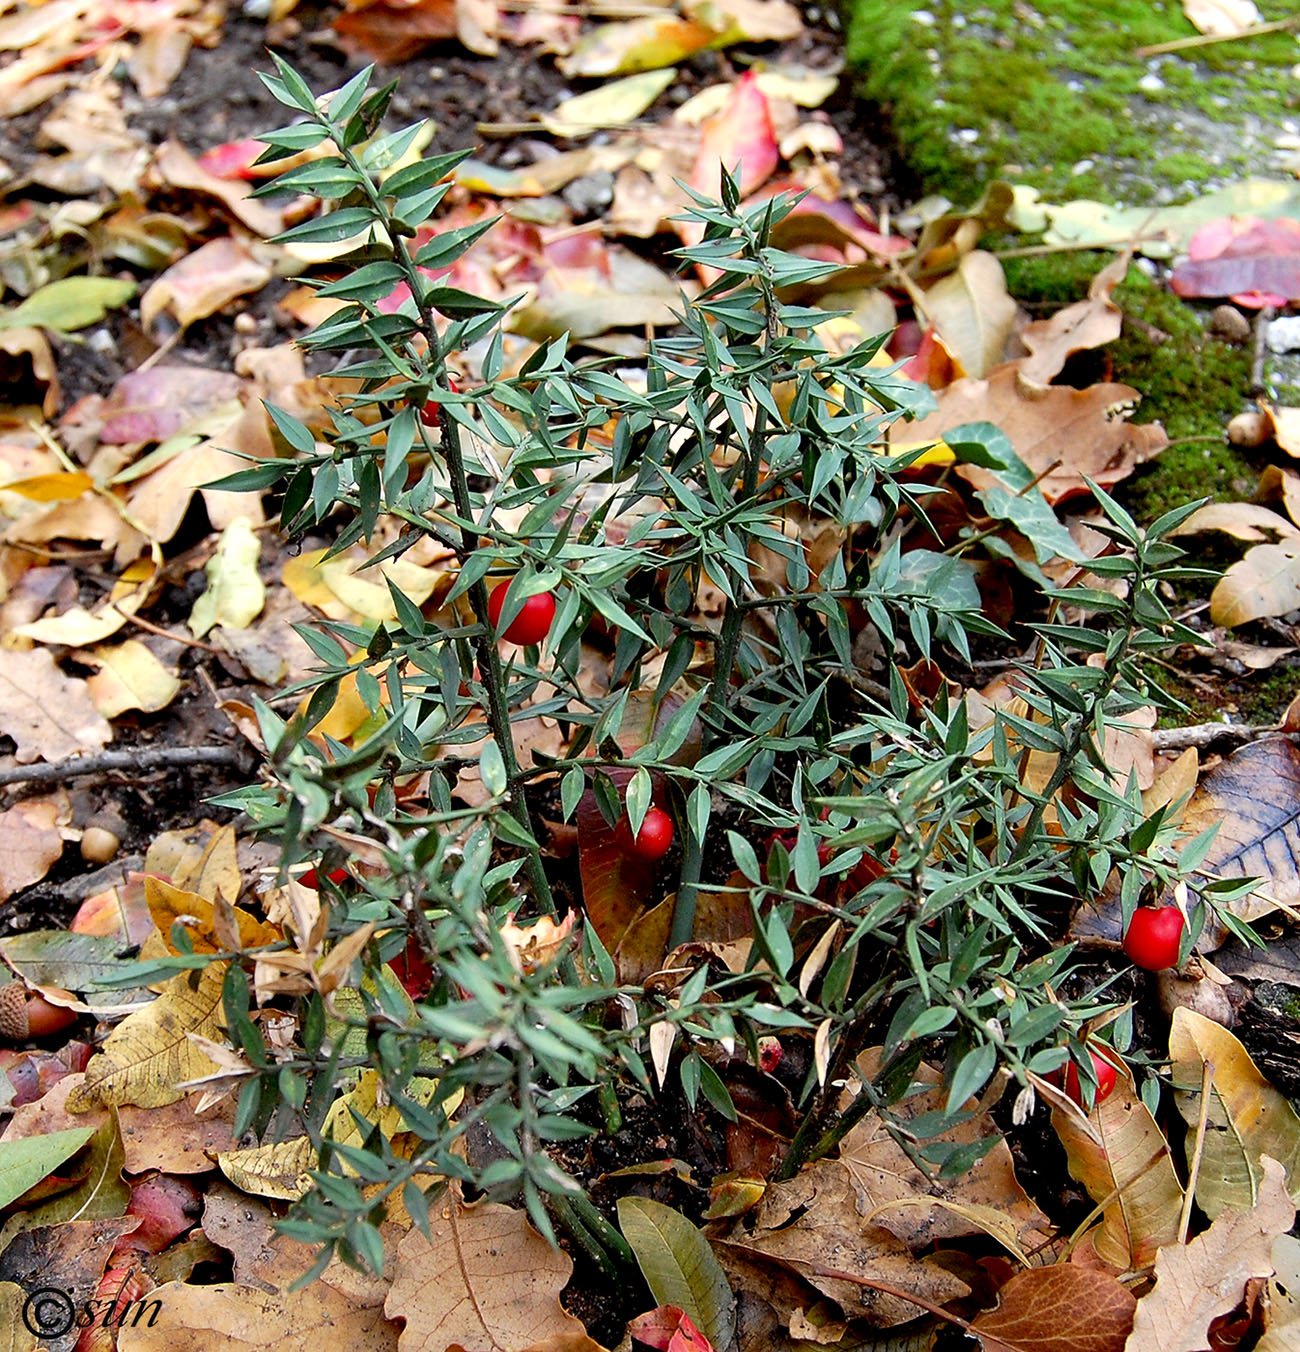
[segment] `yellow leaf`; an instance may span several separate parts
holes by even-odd
[[[260,541],[246,518],[237,518],[223,531],[215,553],[205,568],[208,579],[207,589],[195,603],[188,625],[196,637],[201,637],[218,624],[237,629],[247,628],[261,611],[265,601],[265,589],[257,570],[260,548]]]
[[[91,653],[78,655],[99,667],[99,672],[86,681],[95,706],[104,717],[111,719],[128,709],[155,712],[165,707],[180,692],[181,682],[142,642],[132,639],[117,645],[96,647]]]
[[[1176,1009],[1169,1034],[1175,1101],[1188,1125],[1189,1142],[1199,1120],[1204,1066],[1211,1062],[1213,1071],[1201,1168],[1197,1176],[1196,1202],[1212,1220],[1230,1210],[1248,1213],[1256,1203],[1264,1174],[1263,1157],[1275,1158],[1286,1171],[1287,1190],[1293,1198],[1300,1194],[1300,1119],[1285,1097],[1270,1085],[1238,1039],[1220,1025],[1186,1008]]]
[[[160,878],[150,876],[145,878],[145,890],[151,915],[169,951],[175,952],[170,937],[172,925],[179,921],[187,933],[193,950],[197,952],[213,952],[225,949],[227,945],[218,936],[213,902],[196,893],[184,890]],[[259,920],[242,908],[232,907],[241,949],[245,950],[275,942],[282,937],[277,928]]]
[[[93,480],[83,472],[57,472],[27,477],[0,485],[0,491],[17,493],[33,501],[49,502],[74,500],[93,487]]]
[[[146,600],[156,570],[151,560],[139,559],[126,569],[111,590],[108,602],[92,613],[79,604],[52,618],[39,620],[16,628],[14,633],[37,642],[87,648],[100,642],[125,626],[128,616],[136,613]]]
[[[215,962],[206,967],[192,987],[193,974],[183,972],[165,983],[159,996],[146,1007],[130,1015],[112,1031],[99,1053],[91,1058],[82,1082],[69,1097],[67,1107],[75,1113],[110,1104],[160,1108],[185,1097],[186,1091],[175,1088],[177,1084],[214,1073],[217,1067],[187,1036],[191,1032],[217,1041],[223,1025],[221,992],[227,964]]]
[[[316,1166],[317,1153],[309,1137],[305,1135],[284,1141],[251,1148],[221,1152],[217,1156],[217,1163],[228,1179],[242,1191],[259,1196],[283,1200],[295,1200],[305,1195],[312,1187],[309,1171]]]

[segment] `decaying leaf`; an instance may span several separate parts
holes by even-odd
[[[960,378],[937,395],[939,411],[902,429],[909,443],[938,442],[951,429],[972,422],[992,422],[1008,436],[1017,454],[1041,480],[1039,486],[1052,504],[1087,491],[1084,476],[1108,488],[1128,476],[1135,467],[1161,450],[1168,440],[1158,424],[1132,425],[1119,415],[1123,409],[1135,405],[1140,396],[1136,390],[1122,384],[1099,384],[1080,390],[1063,386],[1033,387],[1023,379],[1016,363],[1007,363],[991,371],[985,379]],[[979,488],[994,482],[988,471],[965,464],[957,471]]]
[[[234,237],[229,236],[209,241],[159,275],[141,299],[141,321],[148,329],[162,311],[168,311],[183,328],[214,313],[239,296],[260,291],[272,277],[272,268],[258,257],[256,251]]]
[[[1122,326],[1122,313],[1111,297],[1111,292],[1126,276],[1130,260],[1125,253],[1092,278],[1087,298],[1062,309],[1048,319],[1030,323],[1019,336],[1030,355],[1020,363],[1021,377],[1029,383],[1046,385],[1059,373],[1069,356],[1076,352],[1103,345],[1119,337]]]
[[[196,600],[188,625],[196,637],[201,637],[218,624],[234,629],[247,628],[261,611],[265,601],[265,589],[257,570],[261,545],[248,520],[239,517],[223,531],[216,550],[206,566],[208,589]]]
[[[1277,543],[1259,544],[1227,569],[1211,594],[1210,615],[1214,623],[1231,628],[1262,618],[1278,616],[1300,608],[1300,540],[1289,538]]]
[[[1218,1024],[1183,1007],[1174,1012],[1170,1033],[1170,1054],[1176,1101],[1192,1135],[1201,1112],[1203,1073],[1207,1063],[1214,1067],[1201,1170],[1197,1177],[1196,1202],[1214,1220],[1229,1211],[1247,1213],[1256,1205],[1266,1179],[1265,1158],[1277,1161],[1285,1176],[1288,1192],[1300,1195],[1300,1118],[1283,1095],[1268,1083],[1236,1036]]]
[[[1209,1326],[1217,1316],[1228,1313],[1240,1302],[1248,1279],[1269,1277],[1274,1271],[1272,1249],[1274,1240],[1291,1229],[1297,1211],[1284,1187],[1284,1170],[1276,1160],[1264,1158],[1259,1188],[1252,1207],[1244,1212],[1221,1211],[1208,1230],[1185,1245],[1174,1244],[1161,1249],[1154,1263],[1155,1288],[1139,1301],[1125,1352],[1197,1352],[1210,1345]]]
[[[93,704],[84,681],[66,675],[56,667],[52,655],[43,647],[24,651],[8,650],[0,667],[0,731],[13,738],[17,746],[16,759],[23,764],[40,759],[54,761],[101,748],[112,739],[112,729]]]
[[[961,258],[955,271],[933,285],[916,301],[933,325],[941,342],[957,364],[958,374],[980,378],[1002,362],[1018,308],[1008,293],[1002,266],[993,254],[975,249]]]
[[[383,1308],[390,1319],[406,1319],[405,1352],[442,1352],[452,1344],[520,1352],[546,1337],[585,1336],[581,1322],[561,1309],[558,1296],[573,1270],[570,1258],[553,1248],[533,1230],[521,1210],[486,1202],[467,1207],[451,1194],[430,1210],[430,1240],[414,1227],[399,1244],[394,1257],[393,1284]]]
[[[1249,28],[1262,22],[1261,16],[1253,0],[1182,0],[1182,8],[1187,18],[1201,33],[1218,36],[1234,36]]]
[[[1216,826],[1216,833],[1201,868],[1202,876],[1235,879],[1254,877],[1263,879],[1259,890],[1229,904],[1233,913],[1248,922],[1274,911],[1276,901],[1288,906],[1300,901],[1300,748],[1284,738],[1265,738],[1237,750],[1207,774],[1189,803],[1182,828],[1192,835]],[[1207,950],[1222,942],[1222,935],[1208,928],[1200,943]]]
[[[16,892],[41,879],[63,852],[64,841],[58,826],[60,811],[56,804],[48,800],[35,799],[22,801],[0,813],[0,901],[6,900]]]

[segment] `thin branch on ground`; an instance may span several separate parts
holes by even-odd
[[[244,763],[245,751],[242,747],[216,745],[193,747],[167,747],[115,750],[89,755],[71,757],[60,761],[0,769],[0,786],[28,783],[47,783],[108,772],[134,771],[143,772],[166,768],[179,768],[198,765],[240,765]]]
[[[1206,723],[1177,728],[1155,730],[1152,735],[1154,751],[1182,750],[1193,747],[1200,749],[1222,742],[1245,743],[1269,736],[1283,736],[1293,740],[1297,735],[1276,724],[1254,725],[1223,723]]]

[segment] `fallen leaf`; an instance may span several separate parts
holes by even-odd
[[[265,589],[257,570],[261,542],[246,518],[237,518],[223,531],[214,554],[205,567],[208,581],[207,589],[196,600],[187,625],[196,637],[201,637],[218,624],[233,629],[247,628],[262,610],[265,600]]]
[[[700,147],[690,179],[690,187],[699,193],[714,197],[719,193],[721,172],[737,174],[741,199],[749,196],[770,177],[780,160],[767,97],[760,90],[755,72],[747,72],[736,83],[720,111],[703,123]]]
[[[487,1202],[466,1206],[450,1193],[429,1211],[430,1239],[414,1227],[398,1245],[393,1262],[393,1283],[383,1308],[390,1319],[406,1319],[403,1352],[442,1352],[456,1342],[467,1348],[490,1348],[497,1352],[522,1352],[543,1338],[585,1334],[582,1323],[560,1307],[559,1294],[571,1275],[573,1263],[534,1231],[521,1210]]]
[[[671,66],[712,44],[719,34],[707,23],[686,19],[667,9],[663,14],[653,14],[598,26],[585,33],[574,46],[572,52],[557,63],[566,78],[621,75]]]
[[[1214,502],[1199,508],[1189,517],[1170,532],[1171,537],[1191,535],[1209,531],[1221,531],[1237,539],[1252,542],[1265,540],[1267,531],[1280,538],[1300,534],[1293,524],[1268,508],[1250,502]]]
[[[216,1066],[189,1038],[190,1032],[217,1039],[224,1019],[221,996],[226,964],[215,961],[203,969],[196,987],[191,988],[191,973],[181,973],[167,982],[158,997],[141,1010],[131,1014],[114,1029],[87,1067],[84,1081],[69,1098],[68,1105],[73,1112],[109,1104],[133,1104],[140,1107],[164,1106],[186,1096],[176,1085],[211,1073]]]
[[[1099,384],[1080,390],[1062,386],[1034,387],[1022,380],[1017,363],[1006,363],[981,380],[964,376],[937,394],[938,411],[916,422],[900,426],[909,444],[941,441],[949,430],[971,422],[992,422],[1008,436],[1016,453],[1041,480],[1039,486],[1050,504],[1087,492],[1084,475],[1107,489],[1128,476],[1136,465],[1152,457],[1168,442],[1159,424],[1132,425],[1117,412],[1136,403],[1139,392],[1122,384]],[[961,465],[957,472],[979,489],[997,482],[989,472],[972,465]]]
[[[129,709],[155,712],[167,706],[181,690],[182,684],[174,672],[164,665],[145,644],[137,640],[128,640],[118,645],[98,647],[87,653],[79,654],[80,659],[99,668],[96,675],[87,678],[87,687],[98,712],[110,720]]]
[[[1111,297],[1111,292],[1127,275],[1130,257],[1124,253],[1093,278],[1086,298],[1062,309],[1048,319],[1029,324],[1019,336],[1030,355],[1020,362],[1021,378],[1034,384],[1047,385],[1060,371],[1071,354],[1108,343],[1119,337],[1122,327],[1122,313]]]
[[[1001,1233],[993,1236],[1015,1249],[1034,1247],[1046,1237],[1048,1222],[1017,1182],[1010,1150],[1003,1138],[969,1170],[954,1180],[927,1179],[885,1129],[878,1113],[871,1113],[851,1129],[840,1144],[840,1157],[854,1184],[858,1213],[869,1223],[884,1227],[918,1253],[939,1239],[976,1234],[996,1223]],[[904,1123],[921,1114],[942,1110],[946,1097],[941,1072],[923,1063],[912,1074],[913,1083],[935,1086],[910,1095],[891,1110]],[[934,1138],[957,1145],[969,1145],[998,1132],[987,1110]],[[858,1059],[858,1069],[871,1079],[879,1070],[880,1052],[871,1050]]]
[[[16,742],[15,758],[23,765],[41,759],[53,762],[81,753],[100,749],[112,739],[112,728],[95,708],[84,681],[64,675],[56,666],[52,656],[45,648],[7,651],[0,666],[0,729]]]
[[[397,1352],[399,1328],[375,1308],[358,1307],[349,1297],[317,1282],[301,1290],[268,1292],[261,1288],[226,1282],[210,1285],[171,1282],[152,1289],[145,1300],[149,1317],[122,1323],[117,1332],[118,1352],[173,1352],[181,1346],[189,1352],[317,1352],[324,1341],[361,1352]]]
[[[1204,1064],[1212,1063],[1214,1071],[1201,1166],[1196,1188],[1196,1202],[1213,1221],[1228,1211],[1245,1213],[1255,1206],[1265,1179],[1265,1158],[1276,1160],[1286,1176],[1289,1192],[1300,1194],[1300,1118],[1283,1095],[1268,1083],[1236,1036],[1213,1021],[1182,1007],[1174,1011],[1170,1033],[1170,1052],[1176,1104],[1188,1125],[1189,1143],[1200,1116]]]
[[[397,0],[387,3],[381,0],[350,0],[347,11],[334,19],[334,29],[353,52],[363,51],[375,60],[387,65],[400,63],[417,55],[432,42],[457,36],[457,6],[454,0],[426,0],[413,4]]]
[[[1017,306],[1008,293],[1002,266],[993,254],[976,250],[963,256],[956,269],[916,298],[917,307],[934,327],[943,346],[957,364],[959,375],[982,377],[1003,360],[1017,312]]]
[[[629,1196],[620,1198],[617,1207],[619,1227],[635,1255],[642,1275],[659,1305],[679,1308],[704,1334],[713,1347],[727,1349],[733,1341],[735,1314],[733,1293],[707,1239],[695,1225],[675,1210],[647,1198]]]
[[[187,427],[220,406],[238,397],[243,382],[231,372],[187,365],[160,363],[147,369],[130,372],[119,380],[102,406],[103,423],[99,440],[109,444],[160,442]]]
[[[1135,1091],[1129,1075],[1120,1073],[1109,1096],[1094,1105],[1086,1119],[1053,1104],[1052,1123],[1065,1148],[1069,1171],[1098,1203],[1106,1202],[1100,1226],[1093,1233],[1093,1248],[1103,1262],[1120,1272],[1147,1267],[1162,1246],[1176,1241],[1183,1197],[1167,1140]]]
[[[0,310],[0,328],[33,328],[46,329],[62,334],[87,327],[103,320],[108,311],[124,304],[135,292],[135,283],[107,277],[73,276],[50,283],[36,291],[16,307]]]
[[[94,1134],[94,1129],[90,1127],[58,1131],[35,1137],[0,1141],[0,1208],[7,1207],[87,1145]]]
[[[296,1201],[313,1189],[310,1171],[317,1166],[318,1152],[307,1135],[251,1147],[237,1148],[221,1152],[216,1157],[221,1170],[234,1186],[251,1195],[284,1201]]]
[[[976,1315],[969,1329],[979,1339],[985,1352],[1122,1352],[1133,1324],[1136,1301],[1132,1294],[1109,1272],[1067,1263],[1033,1269],[1016,1274],[1000,1289],[997,1309]]]
[[[169,267],[154,280],[141,299],[141,323],[148,330],[162,311],[169,311],[183,329],[200,319],[208,317],[239,296],[260,291],[272,277],[273,271],[250,247],[231,235],[210,241]]]
[[[1196,791],[1184,816],[1183,829],[1192,835],[1216,826],[1216,834],[1201,866],[1202,876],[1234,879],[1256,877],[1263,879],[1261,890],[1228,904],[1233,914],[1250,923],[1276,909],[1274,899],[1288,907],[1300,901],[1300,750],[1286,738],[1268,737],[1242,747],[1209,772]],[[1208,952],[1222,940],[1222,932],[1207,921],[1207,933],[1202,936],[1200,946]]]
[[[1290,538],[1280,543],[1266,543],[1254,547],[1241,559],[1228,568],[1213,589],[1210,601],[1210,616],[1214,623],[1231,629],[1256,619],[1279,616],[1300,608],[1300,540]]]
[[[773,1265],[791,1271],[839,1304],[847,1316],[860,1319],[873,1329],[892,1328],[916,1318],[917,1307],[905,1299],[852,1280],[856,1277],[878,1280],[939,1305],[964,1296],[970,1290],[964,1282],[927,1258],[915,1258],[908,1248],[882,1227],[864,1222],[855,1212],[853,1187],[843,1164],[824,1159],[805,1169],[796,1179],[770,1186],[756,1214],[752,1212],[714,1242],[730,1270],[737,1261],[752,1265],[756,1261],[769,1272]]]
[[[152,171],[168,186],[187,192],[198,192],[221,201],[236,219],[259,236],[268,238],[281,232],[283,225],[282,212],[251,196],[251,188],[244,183],[220,178],[206,171],[179,141],[170,138],[156,152]]]
[[[643,1344],[660,1352],[714,1352],[712,1345],[696,1327],[687,1314],[679,1308],[671,1305],[663,1305],[637,1317],[628,1326],[628,1331],[635,1343]]]
[[[31,799],[20,802],[0,813],[0,901],[4,901],[17,892],[42,878],[63,853],[64,841],[58,827],[59,809],[53,802],[40,799]]]
[[[1201,33],[1214,36],[1233,37],[1262,22],[1261,16],[1253,0],[1182,0],[1182,8],[1187,18]]]
[[[1126,1352],[1197,1352],[1212,1344],[1208,1333],[1211,1321],[1237,1307],[1248,1279],[1269,1277],[1273,1274],[1272,1241],[1292,1228],[1297,1210],[1283,1187],[1283,1168],[1277,1161],[1265,1157],[1260,1185],[1252,1207],[1245,1212],[1221,1211],[1208,1230],[1185,1245],[1174,1244],[1161,1249],[1154,1263],[1155,1288],[1138,1301],[1131,1334],[1125,1345]]]
[[[1236,216],[1205,224],[1192,238],[1188,246],[1188,260],[1175,267],[1170,277],[1171,290],[1184,297],[1230,296],[1237,305],[1252,308],[1283,305],[1300,295],[1300,220],[1287,218],[1265,221],[1253,216]]]
[[[625,126],[643,114],[676,77],[677,71],[671,67],[664,70],[646,72],[603,84],[596,89],[564,100],[549,113],[542,115],[541,125],[554,135],[571,138],[588,135],[595,130]]]

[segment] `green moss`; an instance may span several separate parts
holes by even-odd
[[[889,107],[907,156],[928,185],[968,201],[973,181],[1002,176],[1024,180],[1057,195],[1115,197],[1146,201],[1189,191],[1209,180],[1227,181],[1265,166],[1287,113],[1280,91],[1287,89],[1298,52],[1293,35],[1282,32],[1145,59],[1133,55],[1136,48],[1196,34],[1177,0],[1055,0],[1032,5],[1020,0],[936,0],[923,6],[888,0],[848,0],[848,60],[862,70],[866,94]],[[1265,19],[1281,18],[1291,10],[1280,0],[1260,4]]]

